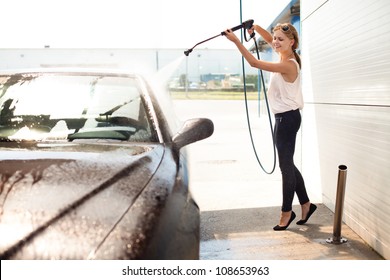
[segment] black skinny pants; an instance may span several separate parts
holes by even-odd
[[[291,211],[294,195],[296,192],[300,205],[310,202],[306,190],[304,180],[300,172],[296,167],[293,159],[295,150],[296,136],[301,124],[301,115],[298,108],[297,110],[290,111],[278,114],[275,114],[275,127],[274,132],[279,161],[279,165],[282,176],[282,182],[283,202],[281,210],[285,212]]]

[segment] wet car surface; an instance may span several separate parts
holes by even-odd
[[[188,120],[181,126],[172,115],[164,94],[156,93],[142,77],[123,73],[88,72],[84,71],[68,72],[54,70],[45,72],[0,73],[0,259],[197,259],[199,255],[199,210],[189,191],[187,165],[184,146],[209,137],[213,132],[213,122],[203,118]]]

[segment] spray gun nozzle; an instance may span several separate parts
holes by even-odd
[[[192,51],[192,49],[187,49],[189,50],[184,51],[184,53],[187,57]]]

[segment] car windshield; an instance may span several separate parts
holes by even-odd
[[[128,76],[117,76],[77,74],[34,74],[0,75],[0,141],[36,141],[51,140],[72,141],[76,139],[112,139],[129,141],[144,142],[156,141],[148,112],[136,78]]]

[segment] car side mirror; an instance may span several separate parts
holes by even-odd
[[[204,139],[209,137],[213,134],[214,130],[214,125],[212,121],[206,118],[199,118],[187,120],[177,134],[173,138],[173,143],[176,149],[179,150],[183,147],[190,144]]]

